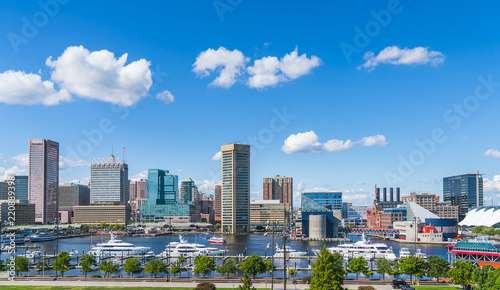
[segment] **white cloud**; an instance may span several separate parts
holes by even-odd
[[[15,156],[11,158],[11,162],[20,167],[24,168],[28,167],[29,163],[29,154],[25,153],[26,154],[20,154]]]
[[[500,152],[498,150],[494,149],[488,149],[484,154],[485,157],[489,157],[500,158]]]
[[[293,134],[286,138],[281,150],[288,154],[298,153],[315,154],[326,152],[334,152],[347,150],[353,147],[354,145],[359,144],[363,146],[380,146],[384,147],[388,144],[383,135],[378,135],[365,137],[358,141],[354,142],[350,140],[344,140],[332,139],[324,143],[319,142],[319,137],[312,131],[301,133]]]
[[[53,61],[51,56],[46,61],[46,65],[52,69],[51,74],[52,80],[58,84],[62,89],[66,89],[70,92],[81,97],[108,102],[122,106],[130,106],[136,103],[143,97],[147,95],[152,83],[152,74],[149,68],[150,62],[143,59],[137,60],[125,66],[128,54],[126,53],[117,59],[112,52],[105,50],[91,52],[82,46],[71,46],[66,49],[63,54]]]
[[[156,98],[162,101],[166,104],[169,104],[174,102],[174,97],[171,93],[170,91],[166,90],[161,92],[156,95]]]
[[[213,179],[211,180],[194,180],[195,183],[198,188],[199,191],[202,192],[209,194],[214,194],[215,192],[215,185],[219,185],[221,183],[218,183],[220,182]]]
[[[59,167],[61,170],[74,167],[81,167],[90,166],[90,162],[86,161],[87,160],[79,159],[74,157],[70,158],[62,157],[64,156],[59,156]]]
[[[72,98],[68,91],[64,89],[59,91],[54,88],[54,83],[48,80],[42,81],[41,76],[37,74],[29,73],[18,71],[9,70],[0,74],[0,102],[8,104],[33,105],[37,105],[41,104],[46,105],[56,105],[62,102],[68,102],[72,100]]]
[[[483,186],[484,192],[500,192],[500,175],[495,175],[491,180],[487,178],[484,178],[483,181]]]
[[[142,179],[147,179],[148,177],[148,170],[144,170],[128,178],[132,181],[136,181]]]
[[[177,172],[183,172],[183,169],[179,169],[177,170],[175,171]]]
[[[421,65],[428,64],[432,66],[436,66],[443,63],[445,58],[444,54],[438,51],[432,51],[427,47],[404,48],[402,49],[396,46],[391,46],[384,48],[377,56],[372,52],[367,52],[364,56],[365,63],[357,68],[359,69],[364,68],[371,70],[381,64],[404,65]]]
[[[27,172],[27,170],[23,168],[19,168],[18,166],[14,166],[9,168],[1,167],[0,168],[0,181],[3,181],[7,179],[8,177],[18,175],[25,175]]]
[[[194,66],[193,70],[199,77],[208,77],[212,71],[219,69],[219,76],[215,78],[215,80],[210,83],[210,86],[217,87],[222,87],[229,88],[236,82],[237,78],[245,68],[245,63],[249,60],[243,54],[242,52],[236,49],[230,51],[223,47],[220,47],[216,50],[212,49],[208,49],[202,52],[197,56],[196,61],[193,65]]]
[[[286,82],[300,77],[307,74],[311,73],[312,69],[322,64],[321,60],[316,56],[311,56],[309,59],[306,54],[298,55],[298,49],[296,46],[295,50],[279,59],[273,56],[267,56],[255,60],[253,66],[246,67],[246,63],[250,61],[250,58],[244,56],[242,52],[236,49],[231,52],[222,46],[217,50],[209,49],[200,53],[196,59],[193,70],[199,77],[208,77],[212,71],[219,70],[221,74],[209,85],[215,87],[222,87],[229,88],[237,82],[239,76],[246,72],[250,76],[247,81],[242,81],[251,88],[261,89],[270,86],[274,86],[282,82]]]
[[[298,55],[298,48],[296,47],[290,54],[286,54],[280,61],[277,57],[264,57],[254,61],[254,66],[250,66],[247,68],[248,72],[251,76],[248,81],[248,87],[260,89],[269,86],[273,86],[281,82],[289,81],[310,73],[312,69],[322,64],[321,60],[316,56],[311,56],[309,59],[306,54]]]
[[[388,145],[388,143],[383,135],[377,134],[377,135],[365,137],[358,141],[359,144],[363,146],[369,147],[378,145],[379,146],[384,147]]]
[[[215,161],[217,160],[221,160],[221,151],[218,152],[210,159]]]

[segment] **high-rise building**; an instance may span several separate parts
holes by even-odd
[[[483,206],[483,178],[479,171],[476,171],[471,173],[443,178],[443,201],[453,206],[459,206],[459,221],[461,221],[472,207]]]
[[[134,181],[130,181],[129,186],[129,201],[133,201],[137,199],[143,199],[147,197],[147,180],[143,179],[142,179]]]
[[[215,223],[221,223],[221,192],[222,188],[221,185],[216,185],[215,188],[214,210],[214,219]]]
[[[226,232],[235,233],[248,233],[250,225],[250,146],[241,144],[230,144],[221,146],[222,190],[222,230]]]
[[[167,170],[153,169],[149,169],[148,174],[148,185],[147,204],[153,205],[157,205],[176,204],[177,200],[178,184],[178,176],[172,174]]]
[[[142,205],[139,205],[142,221],[147,222],[167,222],[180,217],[189,221],[191,214],[191,209],[192,205],[178,202],[178,176],[176,175],[170,174],[168,170],[153,169],[149,169],[147,182],[148,186],[146,203]]]
[[[38,223],[47,223],[56,222],[58,217],[58,202],[59,168],[59,143],[46,139],[30,139],[29,152],[29,166],[28,189],[28,195],[29,203],[35,204],[35,221]]]
[[[273,178],[263,178],[263,196],[264,200],[278,200],[282,203],[289,204],[292,209],[293,207],[293,177],[282,177],[278,175]]]
[[[198,194],[198,192],[196,186],[194,182],[191,178],[185,178],[185,179],[181,181],[181,187],[180,200],[184,202],[185,203],[192,203],[196,199],[198,198],[194,196]]]
[[[76,184],[70,183],[67,183],[59,185],[59,211],[73,211],[75,206],[82,206],[90,204],[90,188],[86,185]]]
[[[14,176],[15,188],[14,193],[15,191],[15,199],[18,200],[28,200],[28,176]]]
[[[4,181],[6,182],[0,182],[0,200],[7,200],[8,198],[8,192],[9,194],[8,186],[8,181]]]
[[[118,159],[111,155],[110,159],[97,159],[92,161],[91,166],[90,187],[91,203],[114,202],[123,205],[128,204],[129,196],[128,163],[124,160]]]

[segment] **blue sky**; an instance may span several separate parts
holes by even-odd
[[[108,157],[113,146],[117,156],[125,146],[130,175],[136,178],[149,168],[167,169],[183,178],[190,177],[207,193],[219,182],[220,162],[212,159],[223,144],[235,142],[250,143],[254,149],[251,170],[252,197],[261,198],[262,178],[278,174],[294,177],[297,201],[302,190],[342,190],[346,201],[367,205],[373,200],[373,186],[400,186],[403,192],[429,192],[442,195],[442,177],[480,170],[485,176],[485,191],[488,202],[498,203],[500,195],[500,135],[496,133],[500,100],[500,47],[497,36],[498,21],[495,13],[500,5],[494,1],[452,4],[418,1],[349,1],[315,4],[284,1],[179,1],[117,2],[43,1],[45,6],[35,1],[2,1],[0,15],[0,119],[4,127],[0,151],[0,177],[10,173],[25,173],[29,138],[47,138],[60,142],[62,161],[60,178],[62,182],[77,180],[86,181],[90,175],[88,163],[92,158]],[[416,143],[429,145],[422,149]]]

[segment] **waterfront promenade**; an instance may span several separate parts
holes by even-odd
[[[237,289],[240,284],[238,279],[233,279],[223,282],[219,279],[212,281],[210,279],[202,280],[202,279],[179,281],[166,282],[164,278],[148,279],[110,278],[112,279],[99,278],[99,279],[71,277],[62,279],[55,281],[51,279],[23,278],[19,278],[14,281],[10,281],[0,280],[0,287],[6,285],[31,286],[83,286],[106,287],[165,287],[172,288],[176,287],[195,288],[198,283],[202,281],[208,281],[214,283],[217,288],[230,288]],[[383,281],[350,280],[346,280],[344,284],[344,288],[352,289],[356,289],[360,286],[372,285],[375,289],[387,290],[392,289],[390,280]],[[269,279],[259,279],[254,282],[253,286],[257,289],[271,289],[271,284]],[[309,285],[300,283],[292,284],[290,279],[287,285],[287,289],[300,290],[309,289]],[[420,283],[426,286],[449,286],[448,284],[431,282]],[[274,289],[279,290],[284,288],[282,281],[274,282]]]

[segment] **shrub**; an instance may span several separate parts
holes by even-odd
[[[310,284],[311,280],[312,280],[312,276],[308,275],[310,276],[304,276],[302,279],[303,284]]]
[[[92,278],[101,278],[101,276],[99,275],[93,275]]]
[[[216,288],[216,287],[213,283],[207,282],[202,282],[197,285],[195,289],[198,290],[215,290]]]
[[[374,290],[376,289],[372,286],[360,286],[359,285],[358,290]]]

